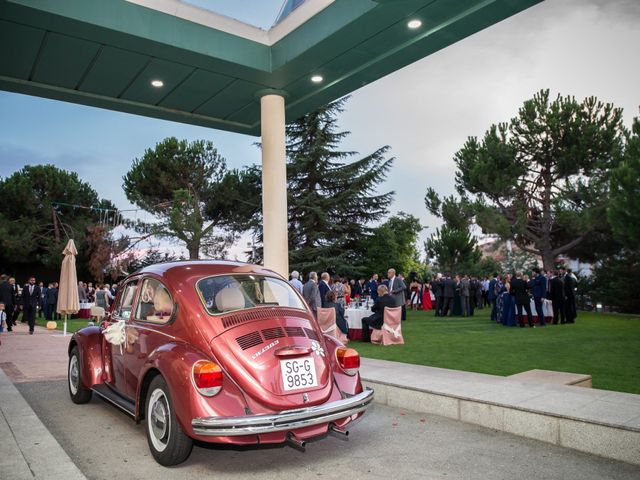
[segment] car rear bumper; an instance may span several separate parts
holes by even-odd
[[[254,415],[235,417],[208,417],[196,418],[192,420],[192,426],[195,434],[205,436],[217,436],[221,437],[251,435],[293,430],[330,422],[360,413],[365,411],[374,398],[374,391],[370,388],[360,393],[331,403],[306,408],[284,411],[276,414]]]

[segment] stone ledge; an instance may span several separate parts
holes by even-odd
[[[536,369],[528,371],[512,375],[506,378],[525,381],[531,381],[564,385],[592,388],[592,377],[591,375]]]
[[[593,389],[577,389],[570,386],[521,381],[517,379],[376,360],[362,359],[361,377],[364,385],[376,389],[375,401],[389,406],[442,416],[620,461],[640,465],[640,395],[604,391]]]

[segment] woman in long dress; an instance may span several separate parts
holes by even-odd
[[[499,318],[503,326],[509,326],[514,327],[516,326],[515,303],[514,297],[510,293],[510,283],[504,283],[505,290],[500,296],[502,300],[502,308],[501,314]]]
[[[421,303],[421,298],[420,294],[421,284],[415,278],[410,284],[410,290],[411,294],[410,301],[411,310],[418,310],[418,308]]]
[[[431,286],[429,282],[425,281],[423,285],[422,296],[422,309],[426,311],[433,309],[433,306],[431,296],[432,294],[431,290]]]

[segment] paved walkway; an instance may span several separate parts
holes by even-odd
[[[13,331],[0,335],[0,412],[0,477],[13,480],[33,479],[62,480],[85,479],[83,475],[24,399],[13,383],[48,378],[64,378],[67,340],[53,335],[45,329],[37,327],[34,335],[28,335],[28,327],[20,323]]]
[[[11,380],[15,383],[27,381],[66,378],[67,361],[68,361],[67,351],[70,335],[63,337],[61,331],[49,331],[42,327],[37,326],[33,335],[28,335],[28,326],[19,322],[12,332],[6,332],[0,335],[1,344],[0,349],[0,367]]]

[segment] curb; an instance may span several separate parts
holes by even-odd
[[[86,478],[41,421],[4,372],[0,368],[0,436],[3,440],[0,444],[0,470],[2,478],[10,478],[14,480],[30,479],[65,480],[86,479]]]

